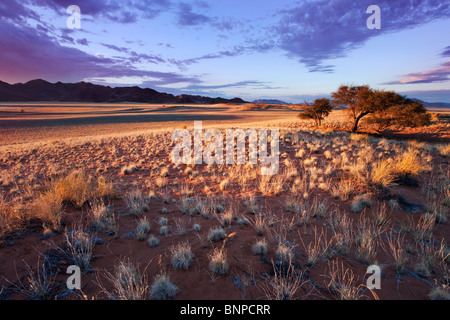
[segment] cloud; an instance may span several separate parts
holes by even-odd
[[[447,46],[441,54],[441,56],[446,57],[450,57],[450,46],[448,46],[448,48]]]
[[[374,0],[362,0],[358,1],[348,0],[323,0],[315,1],[307,0],[295,4],[289,9],[280,11],[277,15],[280,19],[274,26],[272,32],[276,35],[280,48],[287,52],[288,56],[295,58],[308,67],[313,72],[332,72],[332,65],[323,66],[324,61],[345,56],[348,52],[361,46],[370,39],[388,33],[408,29],[441,18],[448,18],[450,14],[450,4],[437,0],[413,1],[402,0],[396,1],[383,0],[375,2],[381,8],[381,29],[369,30],[365,24],[370,15],[365,12],[369,6],[374,4]]]
[[[139,18],[152,19],[164,12],[170,9],[172,5],[172,1],[168,0],[129,0],[125,1],[119,0],[78,0],[74,2],[73,0],[25,0],[34,5],[43,7],[47,7],[62,15],[67,15],[66,10],[68,6],[75,4],[79,6],[83,15],[87,15],[98,18],[100,17],[114,22],[127,24],[136,22]]]
[[[153,55],[142,53],[138,53],[129,49],[125,47],[119,47],[115,45],[103,43],[99,43],[103,46],[110,49],[121,53],[126,54],[126,56],[124,57],[116,57],[119,59],[123,61],[127,61],[133,63],[138,63],[145,62],[157,64],[159,63],[163,63],[167,62],[164,59],[157,55]]]
[[[450,60],[449,60],[438,67],[428,71],[412,73],[407,74],[403,75],[402,79],[395,81],[389,82],[384,84],[388,85],[401,84],[412,84],[435,83],[444,82],[450,80]]]
[[[252,80],[247,80],[249,81],[243,81],[225,84],[219,85],[190,85],[182,89],[193,90],[204,90],[215,89],[236,88],[246,88],[250,87],[254,89],[279,89],[282,87],[273,87],[269,85],[269,82],[264,82]]]
[[[179,9],[178,13],[177,20],[178,25],[183,26],[195,26],[211,22],[212,21],[210,17],[197,13],[193,12],[192,5],[187,3],[179,3],[178,5]]]
[[[184,76],[176,73],[137,69],[128,61],[124,61],[111,58],[101,57],[88,54],[78,49],[63,46],[50,36],[32,27],[16,25],[0,19],[0,29],[4,33],[0,39],[0,78],[11,83],[27,81],[34,78],[42,78],[49,81],[61,81],[76,82],[88,78],[112,78],[131,77],[152,78],[157,84],[167,84],[183,82],[194,83],[199,83],[197,77]]]

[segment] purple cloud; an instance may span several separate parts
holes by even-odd
[[[54,82],[62,80],[70,82],[76,82],[88,78],[114,78],[127,77],[154,78],[156,83],[165,84],[184,82],[198,83],[200,81],[195,77],[184,76],[170,72],[160,72],[136,69],[131,63],[110,58],[103,58],[91,55],[75,48],[71,48],[60,45],[55,39],[37,29],[26,26],[19,26],[0,19],[0,29],[4,33],[0,39],[0,79],[13,83],[18,82],[25,82],[34,78],[41,78]]]
[[[448,46],[448,48],[447,46],[441,54],[441,56],[446,57],[450,57],[450,46]]]
[[[200,90],[213,89],[236,88],[251,87],[254,89],[279,89],[282,87],[273,87],[269,85],[269,82],[265,82],[252,80],[247,80],[249,81],[243,81],[232,83],[220,85],[190,85],[182,89],[195,90],[197,90],[202,89]]]
[[[66,9],[71,5],[75,4],[79,6],[83,15],[88,15],[94,17],[101,17],[114,22],[127,24],[136,22],[139,17],[150,19],[154,18],[163,12],[168,10],[172,5],[172,1],[168,0],[130,0],[126,1],[118,0],[78,0],[74,2],[73,0],[25,0],[34,5],[50,8],[62,15],[66,15]]]
[[[181,26],[195,26],[211,22],[212,21],[210,17],[197,13],[193,12],[192,5],[187,3],[179,3],[178,7],[179,7],[177,23]]]
[[[386,85],[401,84],[408,84],[431,83],[436,83],[448,81],[450,80],[450,60],[431,70],[426,71],[422,72],[411,73],[403,75],[401,80],[385,83]]]
[[[323,66],[324,61],[345,56],[350,51],[361,46],[369,39],[380,35],[410,28],[441,18],[448,18],[450,14],[450,4],[439,0],[413,1],[405,0],[391,1],[383,0],[379,1],[367,0],[354,1],[350,0],[320,0],[318,1],[305,1],[295,4],[292,8],[278,12],[279,21],[273,29],[279,40],[279,47],[286,51],[288,56],[299,59],[303,63],[313,72],[332,72],[332,65]],[[370,15],[366,13],[366,9],[375,3],[381,10],[381,30],[371,30],[366,27],[366,22]]]

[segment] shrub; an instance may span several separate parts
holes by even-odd
[[[160,241],[158,238],[153,235],[150,235],[150,236],[147,241],[150,247],[155,247],[159,245]]]
[[[323,98],[315,99],[312,105],[305,105],[305,109],[302,113],[298,114],[298,118],[301,119],[314,120],[317,126],[321,126],[322,122],[331,112],[333,108],[331,104],[329,99]]]
[[[177,245],[171,248],[172,257],[171,258],[172,265],[176,268],[187,270],[188,268],[191,264],[194,258],[195,257],[193,253],[192,254],[191,246],[188,242],[184,242]]]
[[[125,197],[125,201],[129,210],[130,210],[130,214],[137,217],[142,217],[143,213],[148,211],[148,205],[146,204],[146,200],[140,190],[133,190],[135,191],[128,192]]]
[[[78,266],[81,270],[85,271],[90,270],[91,267],[90,264],[92,257],[94,246],[93,235],[85,232],[81,230],[75,230],[66,233],[65,237],[67,249],[66,254],[71,263]]]
[[[146,240],[145,239],[146,237],[148,232],[150,231],[150,224],[146,217],[145,217],[141,219],[140,219],[136,228],[135,231],[136,238],[140,241]]]
[[[258,255],[264,256],[266,255],[268,250],[267,243],[265,239],[262,239],[253,244],[252,249],[253,254]]]
[[[164,274],[159,274],[161,275],[156,276],[153,283],[151,287],[151,293],[150,295],[151,299],[160,300],[166,300],[175,296],[178,290],[178,287],[171,282],[169,276]]]
[[[32,209],[40,220],[43,221],[45,227],[47,227],[54,231],[58,232],[61,231],[62,221],[64,216],[64,212],[61,195],[50,190],[40,195],[38,199],[35,200],[32,206]]]
[[[367,207],[371,207],[372,205],[372,200],[369,194],[361,194],[363,195],[359,195],[354,198],[351,204],[351,211],[357,213],[361,212],[362,211]]]
[[[215,229],[211,229],[208,235],[208,241],[211,242],[216,242],[225,238],[226,235],[224,230],[221,228],[213,228]]]
[[[116,268],[113,283],[118,299],[123,300],[145,300],[147,296],[148,288],[145,279],[141,274],[138,266],[133,263],[129,260],[122,260]]]
[[[222,275],[227,273],[229,266],[226,260],[227,257],[224,248],[219,249],[215,248],[213,252],[209,254],[209,261],[210,259],[209,266],[210,270],[215,274],[217,274]]]
[[[90,206],[90,214],[92,221],[92,226],[95,230],[99,231],[104,232],[109,235],[117,233],[117,224],[112,209],[108,206],[107,206],[102,202],[98,201],[96,202],[92,202]]]

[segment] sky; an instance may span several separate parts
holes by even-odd
[[[189,94],[229,98],[238,97],[250,101],[257,99],[277,99],[292,103],[300,103],[322,97],[329,97],[341,84],[368,85],[376,89],[392,90],[429,102],[450,102],[450,1],[434,0],[357,0],[315,0],[303,1],[281,0],[201,0],[187,1],[165,0],[0,0],[0,80],[13,84],[40,78],[52,82],[76,82],[83,81],[112,86],[138,86],[174,94]],[[367,9],[374,4],[380,9],[380,28],[368,28],[375,12]],[[80,7],[80,29],[73,29],[73,11],[66,11],[71,4]]]

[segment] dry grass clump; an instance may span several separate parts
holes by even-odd
[[[281,267],[282,266],[286,267],[291,265],[293,261],[295,255],[293,246],[290,245],[282,242],[280,242],[277,247],[275,253],[277,259],[277,263],[278,261]]]
[[[450,300],[450,287],[447,285],[444,284],[439,286],[434,287],[428,295],[431,300]]]
[[[143,213],[148,211],[148,206],[146,202],[147,199],[143,196],[143,193],[139,190],[134,190],[132,191],[127,193],[124,199],[126,203],[131,215],[138,217],[142,217]]]
[[[90,264],[92,257],[94,246],[94,239],[93,234],[88,233],[82,230],[75,230],[66,232],[65,236],[66,248],[65,252],[68,259],[71,263],[78,266],[81,270],[86,271],[90,270],[91,266]]]
[[[147,241],[150,247],[155,247],[159,245],[160,241],[156,236],[152,235],[150,235]]]
[[[33,203],[31,207],[34,213],[43,223],[45,228],[49,228],[54,231],[59,232],[61,231],[62,223],[64,216],[64,210],[62,202],[63,200],[62,196],[58,193],[54,192],[50,190],[41,194]]]
[[[399,233],[397,237],[394,236],[388,237],[388,243],[390,251],[391,254],[394,260],[394,267],[396,272],[400,275],[404,273],[405,272],[406,264],[408,260],[408,255],[400,238],[400,234]]]
[[[440,144],[442,145],[437,145],[436,148],[440,155],[444,157],[446,157],[450,156],[450,144]]]
[[[392,161],[386,160],[381,160],[379,161],[375,161],[369,164],[363,165],[354,165],[350,167],[350,175],[359,188],[363,191],[372,193],[376,195],[385,194],[390,192],[392,188],[395,184],[396,177],[395,168]]]
[[[87,201],[108,196],[112,196],[116,194],[111,183],[109,183],[103,178],[99,178],[98,181],[94,181],[93,178],[88,176],[84,170],[77,170],[71,172],[66,176],[60,178],[53,183],[51,187],[50,192],[54,193],[64,201],[75,205],[78,207],[82,207]]]
[[[113,285],[115,290],[114,294],[113,299],[124,300],[146,300],[148,293],[148,286],[145,277],[141,273],[138,266],[128,259],[124,259],[119,262],[115,269],[115,274],[111,277]]]
[[[146,217],[142,218],[138,221],[138,224],[134,232],[137,239],[137,240],[142,241],[146,239],[147,235],[151,228],[150,229],[150,224]]]
[[[331,263],[330,277],[330,281],[328,284],[328,290],[339,300],[360,300],[364,295],[361,289],[362,284],[358,285],[352,270],[348,268],[344,268],[342,261],[340,267],[338,260]]]
[[[212,253],[208,254],[209,260],[209,267],[211,271],[214,274],[223,275],[227,273],[229,268],[229,264],[227,262],[227,257],[226,252],[223,247],[221,248],[215,248]]]
[[[103,201],[97,201],[91,203],[89,212],[92,220],[92,227],[97,231],[103,232],[109,235],[114,235],[117,231],[117,223],[112,209],[110,206],[106,206]]]
[[[221,228],[215,228],[210,230],[207,238],[209,242],[216,242],[225,238],[226,235],[224,230]]]
[[[300,236],[307,255],[307,266],[311,268],[315,266],[318,261],[323,257],[328,260],[330,257],[329,251],[331,242],[326,240],[326,235],[322,229],[319,235],[316,226],[314,229],[314,241],[311,241],[307,246],[303,241],[302,237]]]
[[[172,264],[175,268],[187,270],[195,257],[191,249],[191,245],[187,242],[183,242],[171,248],[171,253],[172,255],[171,260]]]
[[[372,199],[370,195],[368,194],[361,194],[363,195],[359,195],[354,198],[351,204],[351,211],[357,213],[361,212],[367,207],[371,207],[372,205]]]
[[[348,200],[354,191],[354,186],[352,181],[350,180],[344,179],[346,180],[341,180],[334,185],[331,189],[331,194],[336,198],[340,200],[344,201]]]
[[[151,287],[150,294],[151,299],[160,300],[166,300],[175,297],[175,296],[178,291],[178,287],[172,283],[169,276],[165,274],[161,274],[156,276],[153,283]]]
[[[411,178],[416,176],[420,174],[424,169],[424,164],[419,156],[419,151],[416,149],[410,149],[400,155],[396,158],[394,164],[394,171],[396,178],[401,180],[407,178]]]
[[[264,255],[266,255],[268,251],[268,247],[267,243],[265,239],[263,239],[255,242],[252,246],[252,251],[254,255],[266,256]]]
[[[280,272],[273,264],[274,276],[262,285],[262,289],[265,295],[268,300],[293,300],[298,292],[302,287],[304,283],[302,280],[302,275],[297,273],[292,265],[289,265],[285,271],[286,272]]]
[[[28,283],[28,287],[26,287],[24,291],[28,294],[31,299],[38,300],[46,300],[52,297],[51,293],[54,283],[54,278],[49,275],[48,265],[47,267],[48,261],[43,261],[45,262],[41,264],[38,262],[37,272],[33,272],[29,266],[28,269],[29,276],[27,279]]]
[[[18,210],[15,208],[13,203],[7,200],[2,196],[0,196],[0,239],[4,238],[4,237],[15,233],[19,231],[24,228],[28,221],[31,217],[21,210]]]

